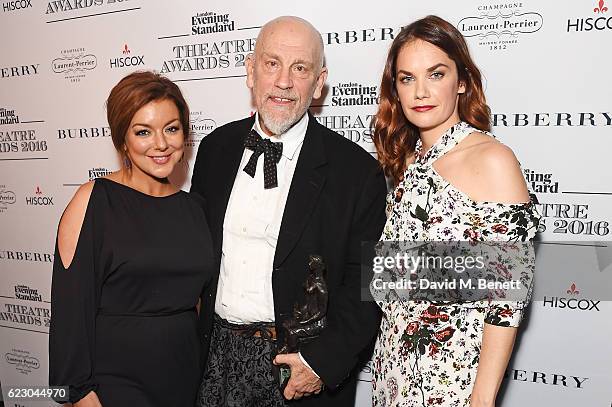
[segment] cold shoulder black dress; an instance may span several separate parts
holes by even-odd
[[[200,344],[195,307],[203,289],[211,277],[213,260],[211,239],[201,200],[183,191],[164,197],[154,197],[108,179],[98,178],[94,184],[72,262],[66,269],[59,255],[56,243],[51,296],[51,322],[49,344],[49,385],[69,386],[70,401],[75,402],[94,389],[104,407],[140,406],[193,407],[200,382]]]

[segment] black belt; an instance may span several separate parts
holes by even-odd
[[[247,337],[260,337],[263,339],[271,341],[275,341],[277,337],[275,323],[273,322],[258,322],[246,324],[238,324],[232,323],[222,318],[216,314],[214,314],[214,323],[221,327],[233,331],[235,334]]]

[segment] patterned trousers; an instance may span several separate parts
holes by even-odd
[[[272,373],[272,358],[274,343],[261,337],[244,335],[237,333],[230,323],[215,315],[213,330],[208,358],[198,396],[197,407],[285,407],[285,402]]]

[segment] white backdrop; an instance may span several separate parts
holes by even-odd
[[[104,102],[115,82],[134,69],[153,69],[164,72],[182,88],[192,110],[192,138],[187,142],[189,166],[173,178],[185,189],[189,189],[189,173],[199,141],[218,126],[251,114],[253,109],[244,76],[243,58],[252,50],[260,26],[275,16],[290,14],[308,18],[322,33],[330,72],[324,97],[312,103],[316,119],[373,153],[369,123],[376,110],[376,95],[387,49],[401,26],[428,14],[436,14],[454,23],[467,37],[472,54],[485,75],[486,90],[498,138],[514,150],[538,196],[546,227],[541,236],[544,242],[570,242],[568,249],[585,248],[586,263],[594,258],[594,241],[605,247],[610,240],[612,173],[609,169],[612,127],[610,52],[612,14],[605,0],[454,1],[418,2],[383,0],[373,2],[312,0],[308,2],[195,0],[173,1],[116,0],[2,1],[0,7],[0,368],[0,378],[5,396],[8,385],[46,385],[51,268],[55,234],[60,214],[79,184],[119,167],[107,126]],[[562,262],[576,272],[559,274],[546,297],[537,294],[509,367],[498,405],[508,407],[537,405],[607,407],[612,403],[612,353],[609,348],[612,310],[605,294],[610,279],[589,285],[590,271],[598,269],[607,277],[612,271],[598,256],[599,264]],[[356,405],[370,406],[369,366],[364,367]],[[6,402],[9,407],[54,405],[48,402]]]

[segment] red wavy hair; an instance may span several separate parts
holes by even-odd
[[[458,112],[462,120],[481,130],[490,131],[490,110],[487,104],[482,85],[482,77],[480,71],[474,63],[469,53],[468,47],[462,34],[450,23],[439,17],[431,15],[405,26],[395,38],[389,50],[380,85],[380,104],[373,122],[374,129],[372,138],[376,148],[379,160],[386,175],[392,179],[395,185],[402,179],[408,157],[414,152],[419,135],[419,129],[407,120],[401,106],[395,84],[396,63],[399,53],[406,44],[417,39],[428,42],[443,50],[456,65],[460,82],[465,84],[466,92],[459,95]]]

